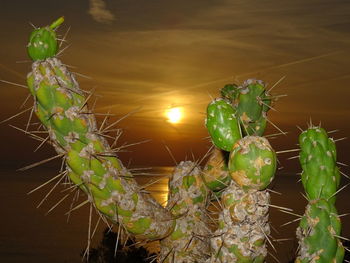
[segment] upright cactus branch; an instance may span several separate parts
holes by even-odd
[[[335,205],[336,195],[340,180],[340,176],[338,168],[336,165],[336,149],[334,141],[328,137],[327,133],[322,127],[310,127],[309,129],[301,133],[299,137],[299,141],[301,149],[300,158],[300,163],[303,169],[301,177],[309,201],[304,215],[297,230],[297,235],[300,247],[298,257],[295,263],[305,263],[309,262],[322,263],[330,262],[339,263],[343,262],[344,252],[344,248],[339,238],[341,231],[341,223]]]
[[[64,156],[68,176],[73,183],[87,194],[90,201],[100,213],[115,223],[121,224],[128,232],[138,238],[151,240],[165,237],[173,231],[175,224],[171,214],[148,195],[143,193],[131,174],[122,164],[105,139],[99,133],[94,115],[90,114],[84,94],[74,77],[56,56],[57,39],[51,29],[63,22],[61,18],[51,26],[34,30],[30,37],[30,43],[28,47],[28,52],[33,60],[32,71],[26,76],[29,89],[34,98],[35,103],[34,108],[36,114],[49,133],[51,142],[58,153]]]
[[[213,253],[211,257],[211,262],[264,262],[267,253],[266,240],[270,232],[268,221],[268,207],[270,200],[269,194],[265,189],[272,182],[276,168],[276,155],[269,143],[265,138],[255,135],[262,135],[265,129],[267,107],[269,101],[263,104],[261,95],[265,99],[267,93],[262,81],[248,80],[241,86],[230,84],[225,86],[220,92],[223,98],[217,99],[210,103],[207,109],[207,116],[206,125],[213,142],[220,150],[229,152],[229,157],[226,161],[223,153],[219,154],[217,149],[208,162],[203,177],[209,187],[215,191],[224,189],[221,195],[221,201],[222,211],[219,216],[219,227],[214,233],[211,242]],[[242,138],[242,134],[247,136]],[[248,136],[251,134],[256,136]]]
[[[268,221],[268,211],[270,200],[269,194],[265,189],[272,180],[274,176],[276,168],[276,158],[275,153],[266,139],[262,137],[252,136],[247,136],[237,141],[231,152],[229,162],[229,170],[232,180],[230,185],[224,191],[221,197],[221,201],[223,209],[219,216],[219,228],[215,231],[214,236],[211,241],[212,246],[216,253],[212,255],[212,262],[220,261],[218,262],[264,262],[267,253],[266,244],[267,237],[270,233],[270,229]]]
[[[169,187],[168,202],[166,207],[176,219],[176,225],[173,233],[161,241],[160,262],[179,263],[200,262],[204,262],[210,255],[209,243],[207,238],[211,232],[208,226],[208,218],[206,214],[206,210],[208,202],[208,191],[203,182],[201,176],[201,170],[195,163],[189,161],[185,162],[181,162],[175,169],[169,183]]]

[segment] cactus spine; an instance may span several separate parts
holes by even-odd
[[[300,157],[300,161],[303,171],[301,177],[309,201],[304,215],[297,230],[297,235],[300,247],[298,257],[295,263],[304,263],[309,262],[322,263],[331,262],[338,263],[343,262],[344,252],[344,248],[339,239],[341,232],[341,223],[335,206],[336,194],[340,181],[340,176],[338,168],[336,165],[336,147],[334,141],[328,137],[327,133],[322,127],[310,127],[309,129],[301,133],[299,137],[299,141],[301,149]]]

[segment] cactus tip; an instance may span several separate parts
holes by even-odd
[[[60,17],[51,24],[50,27],[52,29],[54,29],[61,25],[64,21],[64,16],[62,16]]]

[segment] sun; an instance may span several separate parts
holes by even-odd
[[[183,112],[182,108],[178,107],[173,107],[175,108],[171,108],[167,110],[166,110],[165,114],[167,118],[167,121],[174,124],[179,123],[183,117]]]

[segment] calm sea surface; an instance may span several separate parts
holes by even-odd
[[[47,211],[71,190],[59,185],[39,208],[35,208],[55,184],[54,182],[29,195],[25,194],[55,175],[54,169],[39,169],[23,172],[16,172],[14,168],[0,171],[0,198],[1,202],[0,233],[0,262],[81,262],[80,254],[87,246],[89,211],[89,204],[71,213],[69,220],[66,214],[70,209],[73,195],[66,198],[63,202],[47,215]],[[288,241],[273,242],[277,253],[269,246],[269,251],[277,257],[281,263],[287,262],[292,258],[296,244],[293,240],[295,235],[296,222],[281,228],[281,225],[297,217],[283,213],[274,208],[270,208],[270,218],[273,229],[272,236],[275,240],[292,238]],[[301,184],[297,183],[298,177],[294,175],[279,174],[275,179],[273,190],[282,193],[282,195],[271,193],[272,204],[293,209],[296,214],[303,214],[306,202],[300,193],[303,192]],[[162,178],[162,176],[171,174],[172,167],[158,167],[151,170],[135,170],[139,183],[145,184],[151,180],[156,181],[147,188],[160,203],[165,202],[167,194],[167,178]],[[338,196],[337,206],[340,214],[350,212],[349,202],[350,198],[350,191],[347,189]],[[100,242],[105,225],[101,224],[97,229],[92,246]],[[348,218],[344,217],[343,235],[350,237],[350,224],[345,223]],[[94,226],[98,218],[95,213],[92,218]],[[75,205],[85,200],[81,196]],[[269,257],[267,262],[276,262],[273,258]],[[153,175],[145,175],[149,172]]]

